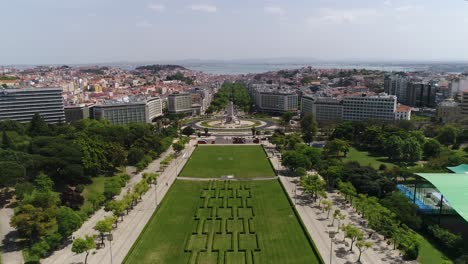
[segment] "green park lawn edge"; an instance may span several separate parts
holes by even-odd
[[[289,203],[295,215],[299,222],[303,232],[305,234],[308,241],[315,254],[318,258],[320,262],[320,263],[324,264],[325,263],[318,249],[315,244],[306,227],[303,221],[295,207],[293,202],[286,189],[282,183],[280,179],[277,179],[282,189],[285,196],[286,196]]]
[[[278,172],[275,168],[270,158],[268,158],[268,155],[265,149],[265,146],[262,144],[261,146],[265,154],[265,155],[268,159],[269,164],[276,176],[278,176]]]
[[[176,177],[179,177],[181,173],[182,173],[189,162],[189,161],[193,154],[197,149],[199,147],[198,144],[196,145],[195,146],[189,157],[187,157],[187,160],[182,167],[177,173]]]
[[[163,198],[158,204],[150,218],[140,233],[123,260],[122,263],[127,263],[129,256],[131,256],[138,243],[141,239],[141,238],[149,227],[151,225],[149,225],[152,221],[154,217],[156,217],[158,211],[161,206],[160,205],[167,200],[169,189],[166,194]],[[176,181],[173,183],[175,184],[177,180],[176,178]]]
[[[384,161],[379,161],[379,159],[387,159],[387,157],[383,156],[376,157],[372,156],[369,152],[365,151],[361,151],[353,147],[350,147],[349,150],[347,157],[343,158],[343,162],[348,162],[353,161],[357,162],[362,166],[369,166],[369,165],[375,169],[379,169],[379,165],[383,164],[389,168],[395,167],[396,165],[390,162]]]
[[[292,204],[292,202],[285,189],[281,182],[280,183],[278,178],[276,181],[277,183],[283,191],[283,193],[286,197],[289,204],[300,226],[301,231],[303,232],[308,242],[313,254],[317,260],[320,264],[324,264],[322,257],[318,251],[303,222],[296,210]],[[135,241],[125,257],[121,263],[128,263],[130,257],[133,253],[147,230],[150,226],[150,224],[156,216],[161,205],[166,202],[169,196],[170,192],[174,186],[171,186],[168,192],[161,201],[149,220]],[[251,180],[245,179],[239,181],[243,182],[252,182]],[[185,181],[187,180],[176,179],[174,184],[178,181]],[[274,182],[274,180],[270,180],[269,182]],[[186,243],[187,241],[182,242]],[[199,183],[201,182],[196,182]]]

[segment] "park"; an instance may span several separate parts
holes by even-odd
[[[234,263],[322,263],[321,258],[308,234],[304,230],[278,180],[274,179],[257,181],[247,178],[266,177],[274,177],[275,174],[261,146],[199,146],[180,174],[183,178],[175,182],[125,259],[124,263]],[[193,181],[184,177],[205,178],[218,178],[223,175],[233,175],[241,180],[215,180]]]
[[[241,146],[229,145],[204,146],[200,145],[196,149],[179,176],[183,177],[206,178],[217,178],[230,175],[236,178],[259,178],[274,177],[275,174],[262,147],[254,145]]]

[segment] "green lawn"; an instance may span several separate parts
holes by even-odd
[[[209,145],[207,146],[199,145],[190,158],[188,162],[180,174],[181,177],[210,178],[218,178],[221,176],[232,175],[236,178],[274,177],[275,173],[272,168],[264,151],[261,146],[251,146],[253,145],[243,146],[236,145],[214,146]]]
[[[391,168],[395,166],[395,165],[389,162],[388,163],[388,158],[384,156],[381,157],[373,156],[369,152],[365,151],[360,151],[352,147],[351,147],[346,158],[343,158],[343,162],[354,161],[358,162],[359,163],[364,166],[370,165],[372,167],[376,169],[378,169],[381,164],[386,164],[387,168]]]
[[[82,193],[82,194],[84,198],[84,203],[81,208],[92,207],[92,205],[89,201],[89,197],[94,194],[103,194],[104,190],[104,186],[105,182],[110,181],[114,178],[116,178],[116,176],[110,177],[101,176],[97,177],[93,177],[92,179],[92,183],[88,185],[86,185]]]
[[[419,236],[421,243],[419,252],[418,261],[422,264],[441,264],[452,263],[445,255],[436,248],[427,240],[423,237]]]
[[[200,182],[177,180],[168,193],[135,244],[124,262],[128,263],[201,264],[248,263],[252,264],[267,263],[275,264],[292,263],[320,263],[305,235],[278,181],[274,180],[269,181],[247,182],[220,181]]]

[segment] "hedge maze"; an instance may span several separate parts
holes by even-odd
[[[198,207],[194,213],[193,218],[193,230],[191,235],[186,242],[185,252],[190,253],[189,264],[256,264],[260,263],[259,256],[261,249],[258,234],[256,233],[255,210],[252,198],[253,194],[250,185],[246,183],[229,181],[210,181],[207,186],[203,188],[200,195]]]

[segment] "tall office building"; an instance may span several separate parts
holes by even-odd
[[[419,82],[415,83],[409,82],[407,89],[407,100],[406,104],[410,106],[419,107],[436,107],[436,100],[437,86],[433,84],[425,83],[421,83]]]
[[[107,101],[102,104],[93,105],[91,112],[91,117],[95,119],[105,119],[109,121],[113,124],[123,124],[143,122],[150,123],[157,117],[162,116],[162,101],[158,96],[153,98],[144,99],[138,98],[134,98],[127,102],[117,101]]]
[[[263,89],[261,88],[256,90],[255,95],[255,105],[257,110],[263,112],[274,112],[279,113],[290,112],[294,112],[298,110],[298,97],[297,93],[291,90],[287,89]]]
[[[396,96],[392,95],[385,95],[371,96],[355,96],[345,97],[343,100],[343,120],[348,121],[361,121],[370,120],[393,121],[395,117],[397,102]]]
[[[40,114],[43,119],[48,123],[56,123],[65,122],[64,106],[61,88],[27,88],[23,89],[4,89],[0,90],[0,121],[7,120],[15,120],[21,122],[29,122],[36,113]]]
[[[341,101],[335,98],[329,97],[323,97],[303,96],[301,100],[301,115],[308,113],[312,113],[315,119],[319,123],[329,123],[340,122],[343,117],[343,106]]]
[[[189,93],[173,93],[168,96],[168,109],[169,113],[173,114],[182,113],[192,113],[192,95]]]
[[[406,77],[401,76],[397,75],[392,75],[394,76],[388,76],[385,78],[384,85],[385,92],[390,95],[396,95],[397,97],[397,101],[404,104],[407,102],[407,93],[408,81]]]

